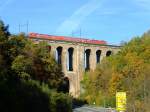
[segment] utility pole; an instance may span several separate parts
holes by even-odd
[[[80,26],[80,29],[75,31],[72,31],[71,35],[72,33],[72,37],[76,36],[77,33],[77,37],[78,35],[81,39],[82,35],[82,30]]]
[[[28,20],[26,24],[27,26],[27,32],[25,33],[29,34],[28,33],[29,22]]]
[[[19,25],[19,34],[20,32],[20,23]]]
[[[74,31],[72,31],[72,38],[74,35]]]
[[[80,26],[80,32],[79,30],[80,35],[80,39],[82,35],[82,31]]]
[[[21,32],[21,28],[24,27],[26,27],[26,34],[28,34],[29,26],[29,22],[27,20],[26,24],[20,24],[19,22],[19,34]]]

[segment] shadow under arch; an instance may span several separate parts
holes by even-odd
[[[62,53],[63,47],[60,46],[56,48],[56,60],[58,64],[62,64]]]
[[[112,55],[112,50],[111,52],[110,50],[106,52],[106,57],[110,57],[108,56]]]
[[[67,61],[68,64],[68,71],[73,71],[73,59],[74,61],[73,57],[74,53],[74,49],[75,48],[71,47],[69,48],[68,49],[68,58],[67,56],[68,60],[67,58],[68,62]]]
[[[84,60],[85,64],[85,71],[90,70],[90,59],[91,49],[86,49],[84,53],[84,58],[85,56]]]
[[[59,92],[68,93],[69,93],[70,86],[70,82],[68,77],[64,77],[61,83],[60,84],[59,88],[58,89]]]
[[[51,52],[51,46],[49,45],[47,45],[46,48],[48,52]]]
[[[101,51],[102,50],[97,50],[96,53],[96,63],[100,63]]]

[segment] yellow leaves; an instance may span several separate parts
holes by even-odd
[[[127,53],[124,57],[125,61],[126,59],[126,64],[127,64],[122,70],[122,72],[125,76],[130,75],[131,75],[132,73],[133,77],[137,77],[137,75],[140,75],[144,68],[144,60],[135,53],[132,53],[131,52]]]
[[[150,77],[149,73],[150,69],[150,34],[149,36],[140,38],[139,37],[134,39],[123,47],[121,51],[116,55],[106,58],[102,61],[100,65],[97,66],[96,70],[88,73],[89,82],[87,86],[88,86],[88,94],[87,99],[93,100],[95,96],[100,100],[99,103],[102,100],[100,95],[99,97],[99,93],[100,91],[102,95],[106,97],[115,95],[116,91],[127,91],[130,104],[134,101],[134,104],[138,110],[138,106],[141,109],[143,105],[141,101],[143,98],[144,91],[148,91],[149,85],[149,81]],[[147,88],[147,90],[143,90],[143,87]]]
[[[119,85],[119,81],[121,80],[122,76],[122,74],[113,73],[111,78],[109,82],[109,92],[111,95],[115,94]]]
[[[128,64],[138,66],[144,63],[143,59],[136,54],[138,53],[132,53],[130,52],[126,54],[125,58],[128,63]]]
[[[85,97],[85,99],[87,102],[91,102],[92,96],[88,95]]]

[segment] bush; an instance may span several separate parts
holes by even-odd
[[[73,108],[80,107],[84,105],[88,104],[86,100],[81,98],[73,98],[72,105],[73,103]]]
[[[71,97],[70,99],[69,95],[61,93],[57,93],[56,91],[52,90],[50,90],[46,84],[44,84],[40,85],[40,83],[36,81],[32,80],[25,81],[15,80],[1,80],[0,83],[0,111],[3,112],[71,112],[72,110]]]
[[[51,97],[53,98],[53,102],[55,109],[54,107],[54,112],[72,112],[72,102],[71,97],[68,97],[68,95],[63,93],[59,93],[53,92]]]
[[[50,112],[49,105],[49,99],[47,95],[34,85],[32,86],[28,84],[18,81],[16,82],[8,80],[4,81],[1,81],[0,84],[0,111],[3,112],[34,112],[34,111],[38,112],[42,112],[42,111],[46,112]]]

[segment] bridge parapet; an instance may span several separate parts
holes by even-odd
[[[49,44],[50,52],[55,58],[58,63],[62,65],[62,70],[64,73],[67,78],[68,76],[70,86],[68,87],[70,88],[69,91],[71,95],[75,97],[79,96],[80,92],[80,82],[83,78],[83,73],[87,70],[94,70],[96,67],[97,63],[100,63],[103,58],[110,55],[115,54],[120,50],[120,46],[108,45],[107,45],[105,41],[93,40],[90,41],[89,39],[80,39],[74,38],[72,42],[69,36],[69,38],[61,36],[53,36],[40,34],[34,33],[30,33],[29,36],[30,39],[36,43],[38,43],[41,41],[45,41]],[[69,40],[64,40],[67,39]]]

